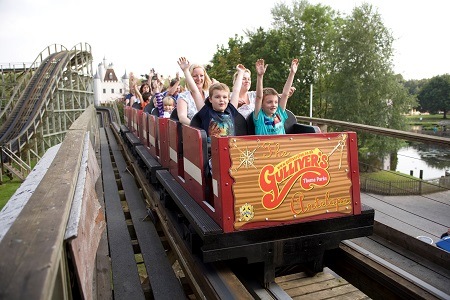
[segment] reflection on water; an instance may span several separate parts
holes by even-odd
[[[450,149],[436,146],[429,146],[422,144],[417,144],[411,146],[405,147],[399,150],[397,155],[398,159],[396,171],[398,171],[409,175],[411,170],[413,171],[413,176],[418,177],[420,174],[420,170],[423,170],[423,179],[431,179],[438,178],[445,175],[445,171],[450,169]]]

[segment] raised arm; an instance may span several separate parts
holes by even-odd
[[[164,110],[163,103],[162,99],[163,99],[161,92],[161,90],[163,86],[163,82],[158,78],[155,82],[155,85],[154,94],[157,101],[158,116],[161,117],[165,116],[164,115]]]
[[[173,86],[169,87],[167,93],[167,95],[172,96],[174,95],[177,90],[178,87],[180,83],[179,71],[178,73],[177,71],[176,76],[176,80]],[[170,81],[169,82],[170,84]]]
[[[202,95],[197,86],[189,70],[190,64],[188,60],[184,57],[180,57],[182,58],[179,58],[178,63],[185,76],[187,86],[188,86],[196,105],[198,111],[202,108],[204,104],[204,100]]]
[[[151,68],[149,72],[149,74],[147,80],[148,85],[149,83],[150,88],[152,88],[152,79],[155,74],[155,72],[153,68]]]
[[[298,64],[298,59],[293,59],[291,63],[290,72],[287,79],[283,89],[283,93],[282,94],[279,102],[279,106],[284,110],[286,109],[287,101],[290,94],[291,87],[294,79],[295,73],[297,72]]]
[[[185,99],[184,99],[180,97],[177,102],[177,111],[179,122],[181,122],[183,124],[189,125],[191,120],[189,119],[187,115],[188,105]]]
[[[133,87],[134,87],[135,95],[140,101],[141,105],[143,101],[143,99],[142,94],[140,92],[138,87],[136,83],[135,83]]]
[[[134,87],[135,83],[134,73],[132,72],[130,72],[129,77],[129,86],[128,84],[130,92],[130,94],[133,87]]]
[[[257,76],[256,91],[255,107],[254,114],[254,118],[257,118],[259,113],[261,109],[263,96],[263,77],[267,67],[264,62],[264,59],[258,59],[255,64]]]
[[[242,64],[238,64],[236,67],[236,69],[238,72],[236,79],[234,83],[232,92],[232,96],[230,100],[230,103],[235,106],[236,110],[238,108],[239,100],[239,94],[242,84],[243,75],[244,75],[246,69]]]

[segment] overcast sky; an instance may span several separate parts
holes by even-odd
[[[94,59],[93,66],[96,67],[105,57],[108,63],[112,62],[118,77],[131,70],[136,74],[145,74],[152,66],[161,74],[173,76],[179,69],[176,62],[179,56],[185,56],[192,62],[203,64],[209,63],[218,45],[227,45],[228,39],[236,34],[243,35],[245,29],[254,30],[259,27],[267,28],[271,26],[272,18],[270,11],[278,1],[256,0],[229,0],[225,1],[205,0],[149,0],[145,1],[69,0],[0,0],[0,66],[10,63],[33,62],[41,51],[51,44],[62,44],[68,49],[81,42],[91,44]],[[405,79],[420,79],[450,73],[450,38],[448,32],[450,28],[450,0],[417,1],[371,0],[362,1],[356,0],[309,0],[311,4],[320,4],[328,5],[344,14],[350,14],[353,8],[365,2],[372,4],[382,16],[385,26],[391,30],[395,40],[394,71],[403,75]]]

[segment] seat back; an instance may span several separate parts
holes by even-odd
[[[151,110],[151,114],[157,117],[159,117],[159,112],[158,108],[155,108]]]
[[[148,119],[147,121],[148,114],[144,112],[142,112],[140,116],[140,134],[139,139],[140,137],[141,142],[144,146],[148,147]]]
[[[153,115],[148,115],[147,119],[148,123],[148,142],[149,150],[152,156],[160,162],[159,153],[159,146],[158,125],[158,118]]]
[[[284,125],[286,134],[307,133],[319,133],[321,132],[319,127],[317,126],[308,125],[302,124],[297,123],[297,120],[295,116],[290,110],[286,109],[286,112],[288,116],[287,120],[286,120]],[[255,127],[253,119],[253,111],[252,113],[248,115],[246,119],[248,134],[250,135],[254,135],[255,133]]]
[[[190,126],[200,129],[202,129],[202,121],[199,115],[199,113],[196,113],[191,120],[190,125]]]
[[[156,117],[156,121],[158,125],[157,129],[158,131],[157,135],[158,135],[159,160],[159,162],[163,168],[169,168],[169,144],[168,139],[169,141],[168,123],[169,119],[167,118],[162,118]]]
[[[138,135],[138,127],[137,114],[138,110],[133,108],[131,108],[131,125],[130,129],[134,134]]]
[[[149,107],[150,112],[155,106],[154,105],[154,100],[156,96],[154,94],[150,99],[148,104],[147,104]]]
[[[288,117],[286,120],[284,124],[286,134],[293,133],[292,131],[292,127],[297,123],[296,117],[295,116],[290,110],[286,109],[286,114],[287,112]]]
[[[131,107],[129,106],[125,106],[124,111],[124,124],[129,128],[127,129],[131,128]]]
[[[169,146],[169,170],[175,179],[181,183],[185,182],[184,181],[184,175],[183,152],[183,146],[182,125],[180,122],[173,120],[169,119],[168,122]]]
[[[179,121],[178,115],[177,112],[177,108],[174,108],[170,116],[170,119],[177,121]]]
[[[234,118],[234,122],[235,134],[237,136],[246,135],[248,134],[247,123],[245,118],[239,113],[237,113]],[[199,118],[199,113],[198,113],[193,116],[193,117],[190,123],[190,126],[202,129],[202,121],[200,117]]]
[[[309,133],[320,133],[321,131],[319,127],[317,126],[308,125],[304,124],[297,123],[296,117],[295,116],[290,110],[286,110],[288,117],[287,121],[285,123],[285,128],[286,134],[290,134]]]
[[[191,126],[183,125],[182,127],[183,143],[184,165],[184,176],[185,182],[184,186],[187,192],[200,204],[204,201],[208,201],[206,190],[207,184],[208,164],[209,160],[207,136],[205,131]]]
[[[247,116],[246,121],[246,123],[248,135],[255,135],[255,127],[253,119],[253,116],[254,112],[252,112]]]
[[[234,117],[235,133],[235,135],[238,136],[244,135],[248,135],[248,131],[246,119],[239,113]]]

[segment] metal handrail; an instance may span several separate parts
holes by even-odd
[[[385,136],[412,141],[437,144],[441,145],[450,146],[450,138],[443,137],[410,132],[393,129],[377,127],[369,125],[360,124],[343,121],[317,118],[301,116],[296,116],[297,121],[304,122],[310,122],[318,125],[322,124],[327,125],[333,125],[341,127],[346,129],[353,130],[357,130],[367,132],[374,134],[381,134]]]

